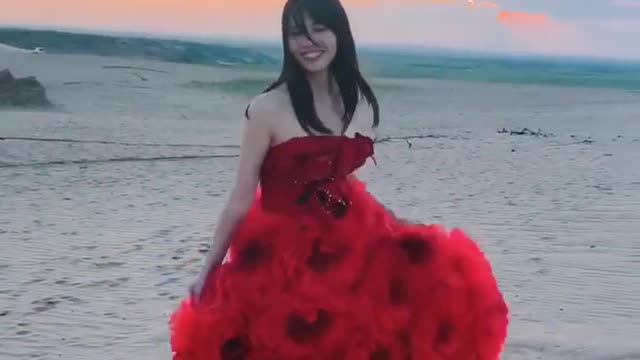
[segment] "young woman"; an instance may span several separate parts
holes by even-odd
[[[495,360],[501,354],[508,323],[508,310],[488,262],[475,243],[459,230],[449,232],[437,225],[408,224],[395,218],[365,189],[365,185],[352,174],[374,154],[373,137],[379,121],[377,98],[359,71],[355,47],[346,13],[338,0],[289,0],[284,7],[282,22],[284,62],[279,79],[251,102],[247,110],[236,182],[218,224],[205,266],[191,288],[191,294],[171,316],[171,342],[175,360],[217,359],[306,360],[414,359]]]

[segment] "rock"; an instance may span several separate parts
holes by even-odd
[[[23,78],[15,78],[8,69],[0,71],[0,107],[4,106],[27,107],[49,107],[52,105],[46,95],[46,91],[44,87],[35,77],[31,76]]]
[[[524,128],[520,130],[509,130],[505,128],[503,128],[499,130],[498,131],[499,134],[520,135],[525,135],[539,137],[551,137],[555,135],[551,133],[549,133],[543,132],[543,131],[539,129],[536,131],[526,128]]]

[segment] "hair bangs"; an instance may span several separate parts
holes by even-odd
[[[313,43],[315,43],[310,34],[305,20],[308,15],[312,22],[326,27],[335,32],[337,31],[335,22],[336,18],[335,14],[332,13],[331,8],[325,1],[311,0],[299,0],[291,2],[291,7],[284,13],[285,17],[283,24],[286,29],[287,34],[291,34],[292,30],[295,30],[298,34],[302,34]]]

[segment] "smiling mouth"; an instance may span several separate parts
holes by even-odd
[[[311,50],[313,51],[309,51],[301,52],[301,57],[305,59],[306,60],[315,60],[317,59],[324,54],[324,50]]]

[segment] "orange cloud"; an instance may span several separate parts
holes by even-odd
[[[525,27],[538,27],[551,25],[552,22],[546,14],[539,13],[517,12],[501,10],[497,15],[497,20],[502,23],[508,25],[512,26]]]

